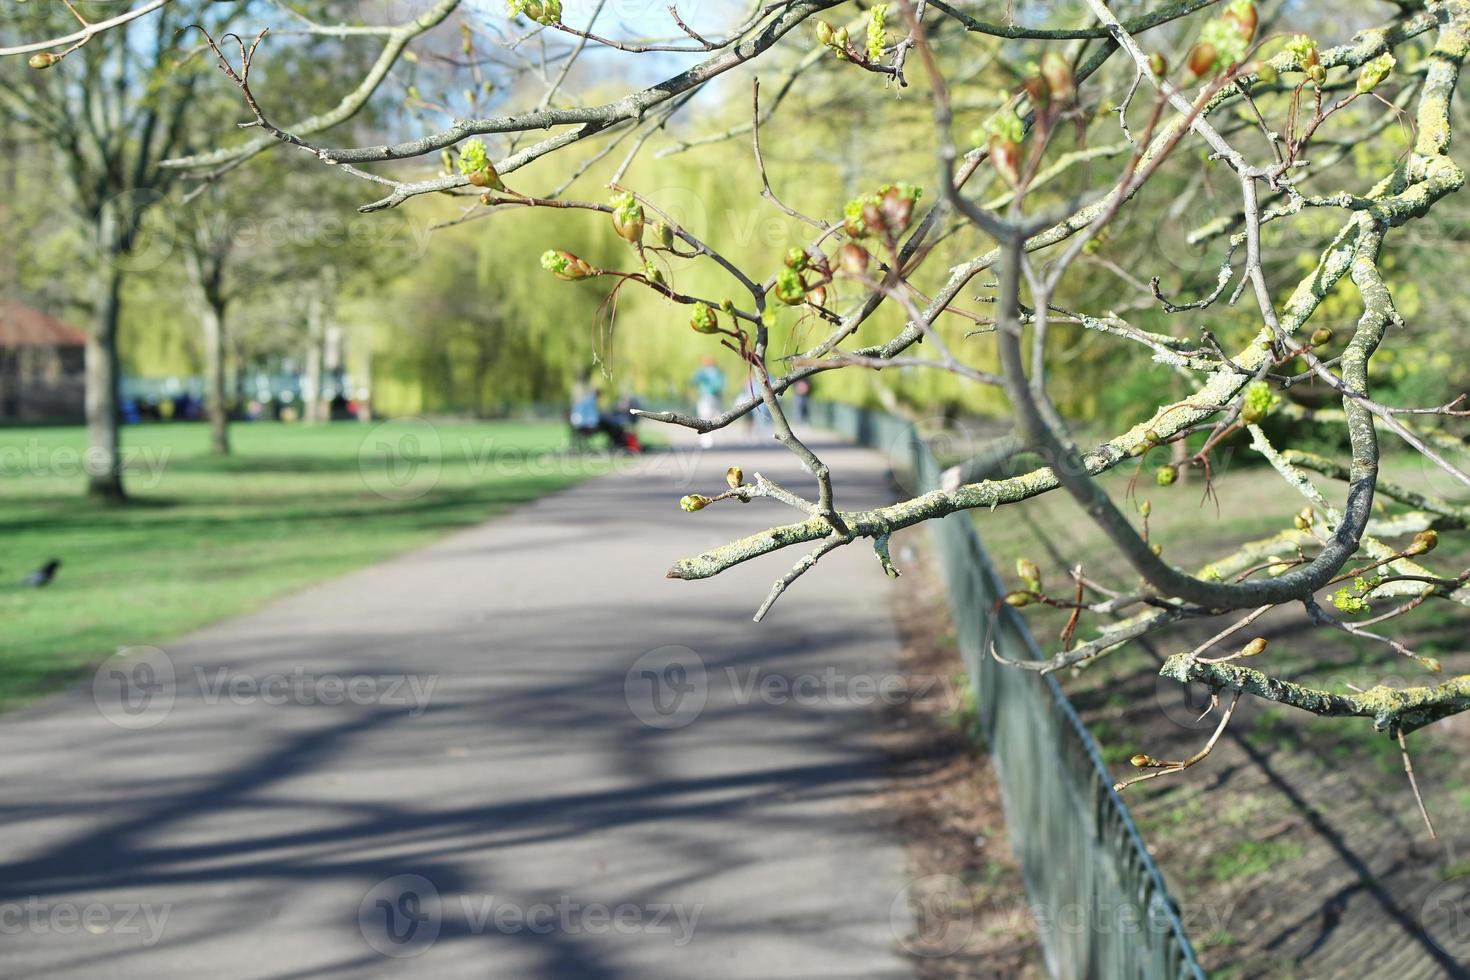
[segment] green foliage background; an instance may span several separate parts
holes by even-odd
[[[303,306],[289,281],[331,265],[339,272],[338,320],[348,330],[351,372],[370,381],[380,413],[495,415],[523,402],[561,403],[577,377],[594,371],[605,389],[656,398],[685,394],[686,380],[703,355],[715,354],[735,377],[744,371],[736,356],[688,328],[689,310],[633,287],[610,299],[611,280],[559,283],[538,267],[541,251],[566,248],[600,267],[634,270],[637,258],[603,216],[573,211],[509,208],[478,218],[473,198],[418,198],[391,212],[355,214],[378,190],[282,147],[247,167],[268,190],[201,200],[246,228],[305,213],[312,229],[285,242],[246,249],[247,276],[232,326],[235,359],[244,365],[301,354]],[[798,31],[760,63],[763,105],[770,106],[792,70],[801,73],[761,135],[774,193],[799,211],[836,222],[846,200],[886,182],[918,183],[934,201],[935,167],[932,109],[922,69],[911,62],[908,88],[827,57],[801,68],[818,47],[811,31]],[[1139,328],[1194,336],[1207,327],[1227,345],[1254,325],[1249,310],[1219,302],[1205,312],[1168,315],[1146,296],[1152,275],[1171,298],[1190,300],[1210,290],[1225,247],[1222,237],[1195,244],[1187,235],[1233,209],[1239,190],[1218,165],[1183,147],[1116,220],[1105,241],[1068,275],[1058,302],[1096,315],[1114,310]],[[787,248],[814,240],[816,232],[763,199],[749,132],[663,156],[667,149],[750,123],[753,69],[745,66],[713,82],[645,146],[621,182],[651,198],[755,276],[773,274]],[[1457,313],[1466,207],[1452,198],[1406,235],[1393,235],[1384,267],[1413,342],[1393,344],[1375,357],[1373,384],[1385,400],[1417,405],[1445,401],[1470,384]],[[51,219],[44,148],[19,144],[8,157],[0,243],[12,261],[10,293],[77,317],[88,247],[68,222]],[[1186,389],[1142,348],[1061,322],[1053,332],[1050,368],[1053,395],[1070,416],[1110,426],[1134,420]],[[199,333],[177,254],[129,280],[122,344],[125,367],[132,374],[181,377],[201,370]],[[935,28],[935,46],[952,86],[960,144],[990,116],[1044,46],[967,34]],[[1112,64],[1086,85],[1088,115],[1057,132],[1047,163],[1083,146],[1105,152],[1041,185],[1027,201],[1033,211],[1117,179],[1128,156],[1111,109],[1132,79],[1124,65]],[[1332,119],[1318,156],[1339,159],[1310,173],[1314,191],[1364,190],[1396,165],[1411,136],[1394,118],[1367,139],[1351,138],[1392,111],[1366,98]],[[830,371],[815,382],[822,396],[864,403],[878,401],[880,385],[920,414],[1005,412],[1001,396],[941,371]],[[415,92],[449,84],[419,60],[385,88],[369,115],[332,133],[329,143],[365,143],[440,127],[445,116],[413,110]],[[1283,300],[1341,222],[1335,211],[1311,210],[1265,228],[1268,277]],[[318,108],[343,86],[324,77],[295,92],[323,66],[319,41],[299,47],[275,43],[261,91],[279,101],[301,92],[305,108]],[[626,60],[591,54],[561,95],[587,103],[614,97],[684,61],[665,57],[645,80]],[[1273,35],[1308,29],[1327,45],[1374,21],[1373,11],[1325,12],[1290,5],[1271,14]],[[613,137],[604,135],[507,176],[512,189],[545,195]],[[944,235],[913,281],[926,294],[939,287],[952,264],[991,247],[983,235],[963,227]],[[681,290],[749,303],[731,278],[708,261],[674,260],[664,272]],[[947,315],[939,327],[950,347],[977,368],[995,368],[991,342],[968,319]],[[566,190],[564,197],[602,201],[631,140],[619,144]],[[780,357],[798,352],[820,335],[812,317],[784,309],[771,349]],[[1422,70],[1423,43],[1402,48],[1399,68],[1379,94],[1396,101]],[[1346,286],[1313,319],[1344,337],[1359,310]],[[887,339],[904,317],[891,301],[858,332],[857,344]],[[1192,43],[1197,22],[1151,31],[1149,41],[1176,57]],[[523,79],[493,94],[506,106],[523,104],[542,90]],[[957,305],[984,317],[987,282],[981,275]],[[987,167],[967,189],[987,201],[1002,188]],[[429,158],[403,163],[393,173],[422,179],[439,166]],[[864,10],[854,5],[828,14],[861,34]],[[1274,125],[1285,116],[1285,96],[1266,95],[1260,105]],[[335,219],[358,244],[342,244],[319,229]],[[968,5],[975,15],[1004,20],[1006,4]],[[851,309],[853,286],[838,286],[833,309]],[[1077,19],[1063,3],[1049,17],[1058,24]],[[1255,125],[1242,109],[1221,124]],[[452,24],[433,43],[458,44]],[[1118,2],[1123,17],[1151,5]],[[431,225],[473,218],[430,233]],[[492,157],[508,148],[492,140]]]

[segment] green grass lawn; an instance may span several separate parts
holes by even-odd
[[[211,456],[203,424],[154,424],[125,428],[123,442],[131,503],[119,507],[94,503],[82,497],[84,433],[80,428],[0,428],[0,614],[5,640],[0,645],[0,706],[14,705],[66,682],[122,645],[160,645],[203,624],[257,607],[267,599],[403,551],[610,468],[607,454],[568,455],[565,426],[552,423],[434,423],[403,421],[380,425],[346,422],[315,426],[257,423],[232,425],[233,457]],[[18,583],[28,572],[54,556],[65,564],[48,589],[21,588]]]

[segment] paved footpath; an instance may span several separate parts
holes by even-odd
[[[105,664],[95,680],[0,719],[0,976],[185,978],[394,976],[508,978],[910,977],[898,937],[908,931],[902,850],[864,801],[884,778],[867,681],[889,677],[895,648],[886,581],[869,547],[842,548],[802,579],[758,626],[749,617],[796,551],[695,584],[664,579],[669,563],[792,514],[768,500],[681,513],[680,493],[719,490],[730,462],[803,486],[785,451],[728,448],[667,451],[418,550],[165,645]],[[888,492],[876,455],[828,446],[844,507],[878,503]]]

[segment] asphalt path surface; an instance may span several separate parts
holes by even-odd
[[[279,978],[390,976],[544,978],[911,977],[902,939],[910,930],[902,848],[872,803],[885,769],[872,732],[896,651],[888,582],[866,543],[838,550],[800,580],[760,625],[750,617],[772,583],[801,552],[761,559],[704,582],[667,581],[671,561],[793,517],[769,500],[682,513],[676,500],[690,490],[718,492],[731,462],[802,488],[810,485],[785,451],[726,443],[702,454],[680,445],[432,544],[172,642],[108,660],[90,681],[0,718],[0,977]],[[843,508],[888,500],[888,476],[877,454],[827,444]]]

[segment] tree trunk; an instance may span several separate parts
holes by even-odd
[[[314,423],[322,421],[323,361],[323,345],[325,341],[325,321],[324,302],[318,297],[312,301],[308,313],[308,343],[305,362],[305,381],[303,387],[303,420]]]
[[[360,359],[360,378],[359,389],[366,394],[363,398],[358,399],[358,407],[359,419],[366,421],[373,417],[372,403],[373,395],[373,377],[372,370],[373,358],[372,335],[368,334],[367,351]]]
[[[211,452],[216,455],[229,455],[228,414],[225,388],[226,318],[228,300],[222,289],[223,265],[227,249],[209,252],[210,240],[199,235],[193,249],[186,253],[186,265],[195,293],[195,303],[200,320],[204,351],[205,406],[210,432]]]
[[[205,391],[206,411],[210,432],[211,452],[216,455],[226,455],[230,453],[225,377],[225,358],[226,302],[217,295],[210,295],[204,305],[202,320],[205,360]]]
[[[493,353],[487,349],[487,345],[477,340],[476,344],[477,348],[476,371],[473,379],[474,389],[474,416],[481,419],[486,417],[486,389],[490,376],[490,368],[493,361]]]
[[[100,500],[121,501],[126,499],[123,481],[119,429],[119,364],[117,350],[117,333],[121,310],[121,290],[123,274],[116,261],[120,251],[109,251],[100,256],[101,266],[95,277],[92,322],[85,349],[85,408],[89,445],[85,467],[88,478],[88,495]]]

